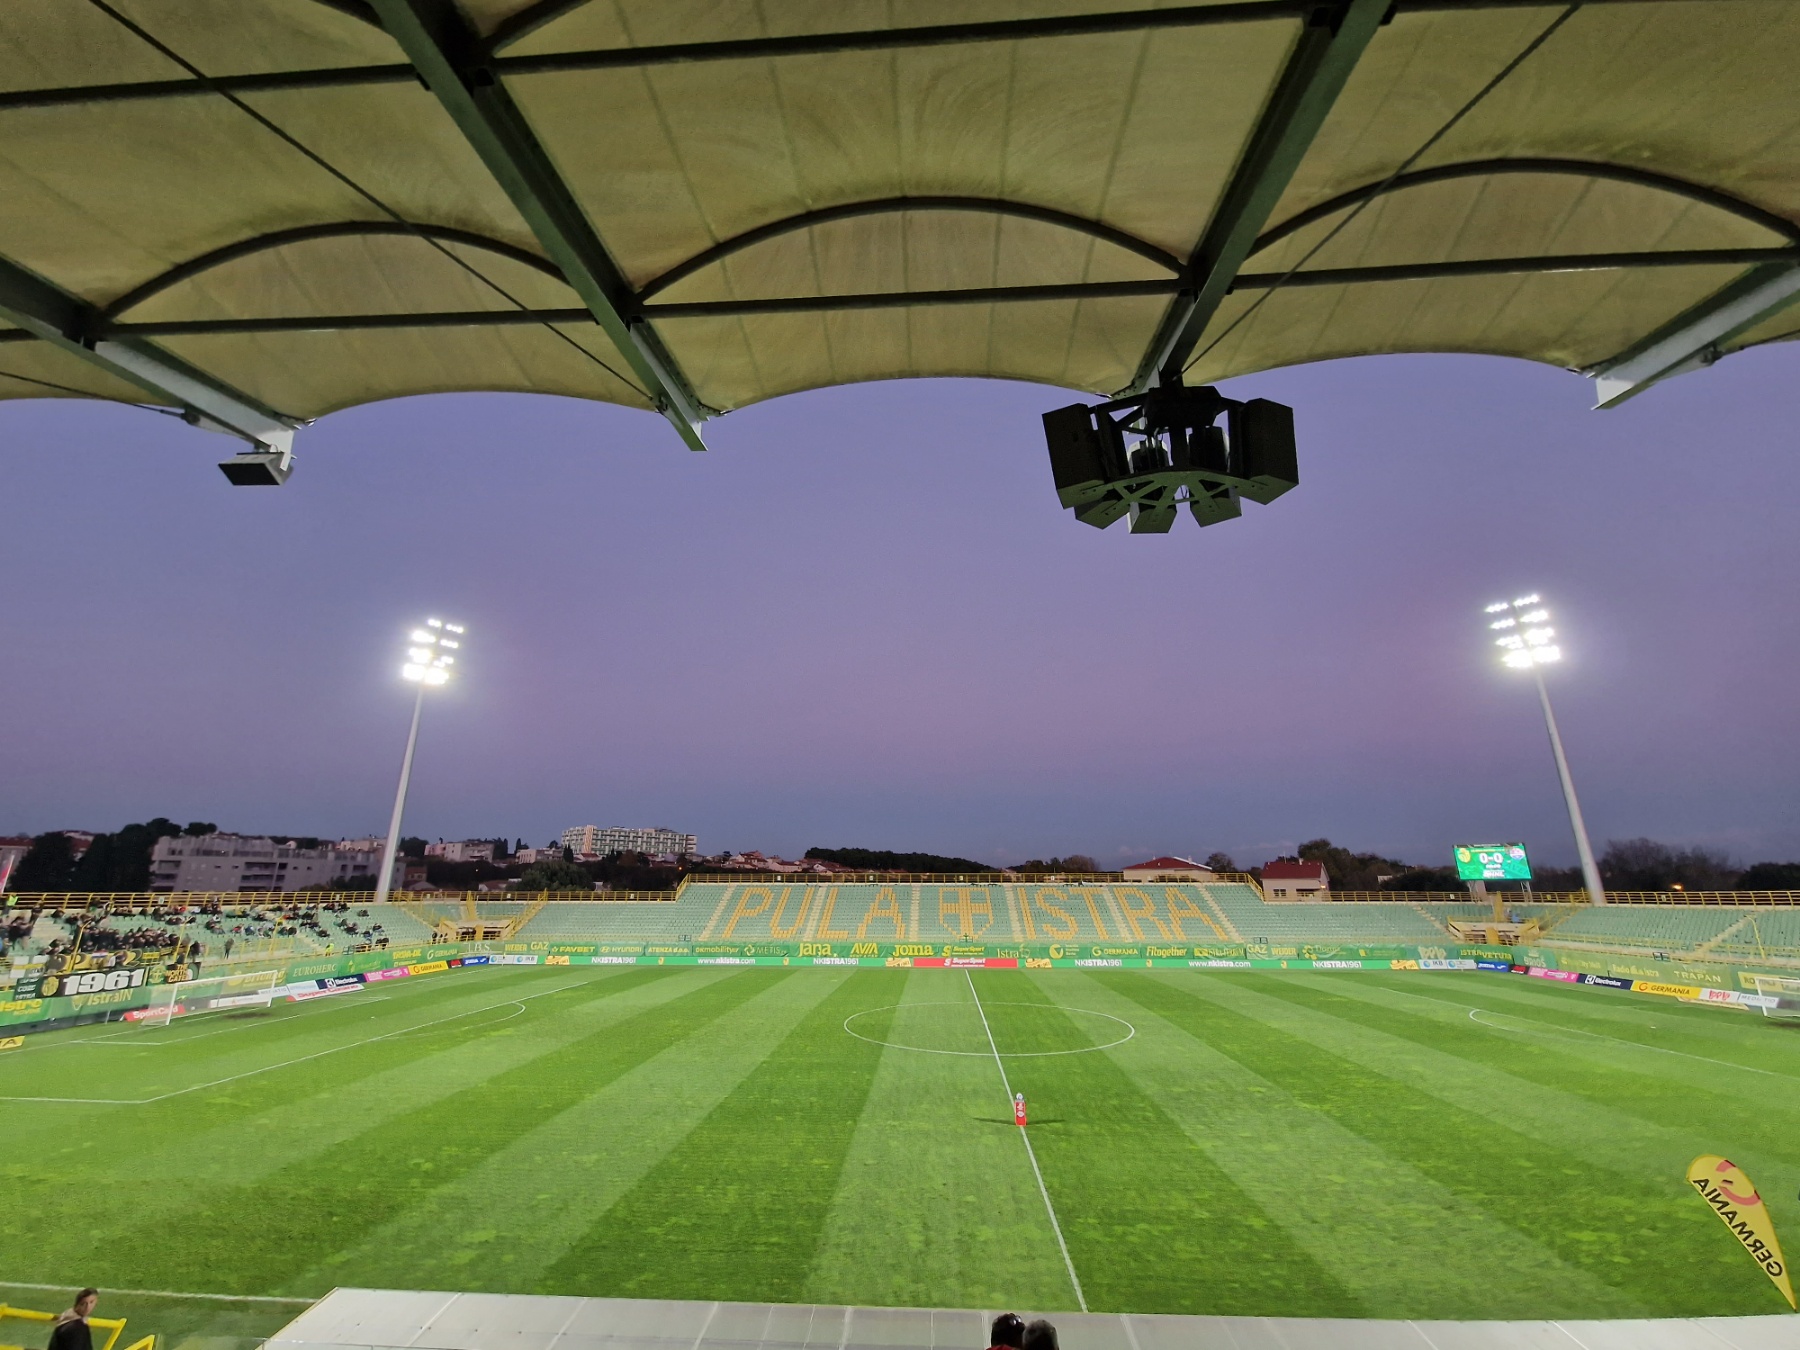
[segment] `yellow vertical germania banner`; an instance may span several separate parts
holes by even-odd
[[[1705,1155],[1694,1159],[1687,1172],[1687,1179],[1774,1283],[1792,1307],[1796,1306],[1795,1295],[1767,1207],[1746,1174],[1729,1160],[1715,1155]]]

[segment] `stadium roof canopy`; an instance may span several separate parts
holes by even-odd
[[[694,447],[706,416],[807,387],[898,376],[993,375],[1116,395],[1185,373],[1191,383],[1329,357],[1408,351],[1496,352],[1594,373],[1603,403],[1741,346],[1793,336],[1800,263],[1800,5],[1786,0],[1332,0],[1246,0],[1148,8],[1091,0],[7,0],[0,56],[0,397],[87,396],[179,407],[194,421],[265,442],[330,410],[403,394],[480,389],[540,391],[661,409]]]

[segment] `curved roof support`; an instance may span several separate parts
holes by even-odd
[[[526,265],[567,285],[560,271],[546,259],[510,244],[457,228],[392,221],[347,221],[312,225],[272,232],[232,243],[182,262],[121,295],[100,310],[105,319],[113,319],[178,284],[230,262],[265,251],[314,240],[358,236],[391,236],[420,237],[478,248]]]
[[[568,13],[587,4],[590,0],[536,0],[508,16],[495,26],[488,36],[488,47],[491,52],[497,52]]]
[[[1719,190],[1653,171],[1601,162],[1550,158],[1544,159],[1496,158],[1431,167],[1355,188],[1312,206],[1271,228],[1254,242],[1251,257],[1314,223],[1379,195],[1389,195],[1413,187],[1467,178],[1517,174],[1562,175],[1625,183],[1671,193],[1716,209],[1800,243],[1800,224]]]
[[[1189,263],[1193,284],[1170,305],[1125,392],[1135,393],[1161,381],[1178,379],[1190,356],[1366,48],[1389,11],[1389,0],[1343,0],[1328,12],[1313,12],[1304,27]]]
[[[1263,290],[1389,282],[1444,280],[1507,275],[1531,275],[1649,268],[1767,264],[1779,266],[1800,266],[1800,248],[1708,249],[1704,250],[1668,250],[1587,254],[1548,255],[1315,269],[1292,272],[1242,273],[1234,279],[1232,290]]]
[[[318,4],[370,25],[378,27],[379,21],[372,7],[364,0],[314,0]]]
[[[1180,258],[1131,234],[1108,225],[1054,209],[998,199],[955,196],[903,196],[843,204],[786,217],[735,235],[675,265],[638,289],[638,298],[643,301],[729,256],[773,238],[837,220],[910,211],[944,211],[989,214],[1046,223],[1104,241],[1148,260],[1178,275],[1184,270]]]

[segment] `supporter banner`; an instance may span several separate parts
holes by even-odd
[[[140,966],[107,971],[95,970],[63,974],[47,974],[27,977],[18,981],[14,988],[14,997],[22,999],[68,997],[81,994],[93,994],[140,988],[147,983],[150,972],[148,968]]]
[[[1704,1155],[1693,1160],[1687,1171],[1687,1180],[1713,1209],[1732,1234],[1775,1284],[1792,1309],[1796,1305],[1796,1298],[1767,1207],[1749,1178],[1731,1161],[1715,1155]]]

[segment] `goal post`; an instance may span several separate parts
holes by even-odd
[[[1765,998],[1762,1009],[1763,1016],[1776,1020],[1800,1022],[1800,979],[1759,974],[1751,976],[1757,993]]]
[[[280,971],[262,970],[173,982],[153,987],[150,1001],[136,1020],[151,1026],[167,1026],[174,1017],[246,1007],[268,1007],[280,980]]]

